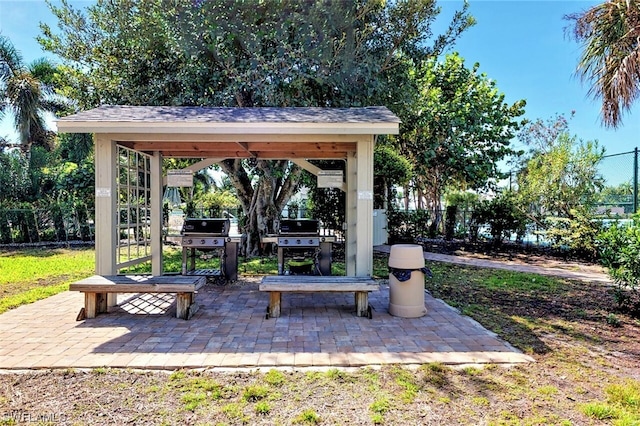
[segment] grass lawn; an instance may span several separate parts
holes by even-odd
[[[640,321],[616,310],[610,287],[600,283],[587,283],[500,270],[480,269],[447,264],[430,263],[434,277],[425,283],[430,292],[479,322],[534,358],[536,363],[507,367],[494,365],[451,367],[433,363],[412,368],[393,365],[376,368],[312,371],[177,371],[170,373],[101,369],[0,374],[0,424],[13,424],[6,414],[19,410],[37,414],[52,413],[52,406],[71,424],[133,424],[325,425],[640,425]],[[241,267],[240,273],[270,273],[274,259],[262,259]],[[68,260],[55,276],[68,281],[77,260]],[[382,277],[386,275],[386,256],[375,257],[375,274]],[[25,284],[35,280],[35,271],[20,279]],[[31,253],[29,264],[46,259]],[[0,271],[3,275],[8,265],[3,256]],[[45,282],[56,281],[50,276],[36,278]],[[92,250],[84,254],[92,259]],[[75,250],[65,255],[79,254]]]
[[[48,297],[68,289],[69,283],[92,274],[94,270],[95,258],[93,249],[82,248],[84,249],[29,249],[17,251],[0,251],[0,313],[12,308]]]
[[[15,251],[0,251],[0,313],[24,304],[33,302],[67,290],[70,283],[93,274],[95,269],[95,252],[93,248],[71,249],[59,248],[55,249],[30,249]],[[275,256],[261,258],[247,259],[239,258],[239,275],[249,276],[254,275],[277,274],[277,260]],[[181,272],[182,250],[175,247],[164,247],[164,269],[168,272]],[[218,259],[203,260],[197,257],[196,268],[218,269],[219,265]],[[386,262],[379,261],[375,263],[374,277],[387,277]],[[129,268],[128,273],[150,273],[150,263]],[[344,263],[334,261],[331,272],[335,275],[344,275]]]

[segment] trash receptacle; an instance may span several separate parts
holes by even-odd
[[[389,313],[394,316],[409,318],[414,318],[424,316],[427,312],[425,306],[424,288],[425,264],[422,246],[409,244],[398,244],[391,247],[388,264],[390,272],[389,277]]]

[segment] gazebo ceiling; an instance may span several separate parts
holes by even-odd
[[[143,152],[159,151],[166,157],[293,159],[298,158],[346,158],[349,152],[355,152],[357,141],[368,136],[382,134],[398,134],[400,120],[385,107],[343,108],[235,108],[189,107],[121,106],[103,106],[59,119],[56,123],[59,132],[107,134],[121,145]]]
[[[186,158],[252,158],[275,159],[298,158],[346,158],[348,152],[354,152],[356,147],[355,142],[334,143],[306,142],[287,143],[269,142],[222,142],[218,141],[198,142],[153,142],[131,141],[119,141],[120,145],[142,152],[160,151],[165,157]]]

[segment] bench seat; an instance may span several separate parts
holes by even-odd
[[[323,276],[291,275],[282,276],[264,276],[260,284],[259,291],[270,292],[270,296],[268,310],[268,317],[275,318],[279,317],[281,313],[281,293],[286,292],[302,293],[309,292],[355,292],[356,315],[361,317],[366,316],[371,317],[371,310],[368,303],[368,293],[372,291],[379,291],[379,286],[371,277]]]
[[[197,309],[195,302],[195,294],[199,288],[205,285],[207,281],[205,276],[171,276],[111,275],[107,276],[101,275],[95,275],[70,284],[69,290],[83,292],[85,296],[85,305],[78,318],[93,318],[99,313],[107,312],[107,294],[114,293],[176,293],[176,317],[184,319],[189,319]]]

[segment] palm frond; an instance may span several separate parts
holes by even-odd
[[[19,51],[15,49],[14,45],[11,42],[8,37],[0,35],[0,81],[6,82],[12,76],[19,73],[23,70],[23,58]]]
[[[48,86],[52,86],[54,84],[57,71],[56,67],[51,61],[46,58],[41,58],[34,61],[28,66],[28,70],[34,77],[40,81],[40,83]]]
[[[616,127],[621,124],[623,113],[629,110],[640,94],[640,2],[636,0],[608,0],[580,14],[569,15],[567,18],[574,21],[573,35],[584,47],[576,71],[581,80],[590,84],[589,95],[602,101],[602,119],[605,126]]]
[[[31,129],[36,128],[45,121],[41,118],[40,108],[40,104],[42,93],[39,82],[27,72],[16,76],[8,81],[6,92],[7,97],[14,115],[15,128],[18,132],[21,143],[26,144],[31,143]]]

